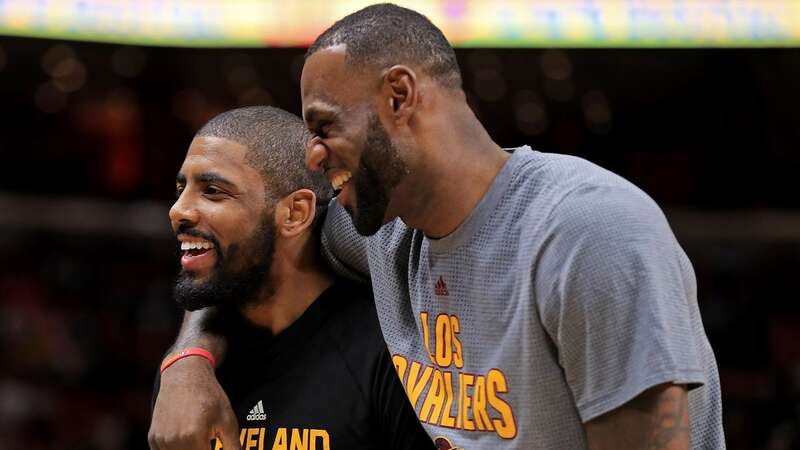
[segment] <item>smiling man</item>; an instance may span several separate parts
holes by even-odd
[[[212,119],[195,135],[176,180],[178,197],[169,214],[181,253],[181,270],[175,285],[175,299],[188,311],[217,306],[216,315],[207,325],[228,336],[230,349],[217,374],[235,412],[220,416],[225,427],[207,429],[203,434],[193,434],[193,419],[204,412],[203,404],[169,404],[167,396],[158,397],[150,440],[151,448],[185,447],[208,448],[209,439],[218,439],[215,448],[278,449],[386,448],[399,449],[434,448],[409,404],[382,339],[371,296],[363,288],[330,275],[319,259],[317,224],[333,192],[324,178],[309,173],[303,166],[304,145],[309,136],[300,118],[271,107],[250,107],[226,112]],[[198,349],[180,352],[162,367],[161,389],[186,383],[171,376],[200,356],[214,358]],[[158,413],[166,408],[182,408],[181,414],[170,421],[159,421]]]
[[[423,16],[406,8],[377,4],[347,16],[320,35],[308,51],[301,79],[304,120],[313,134],[306,151],[308,169],[323,173],[340,194],[331,205],[323,227],[323,252],[339,273],[371,280],[381,327],[395,366],[421,422],[440,448],[493,449],[724,449],[719,381],[715,359],[702,325],[693,270],[658,206],[643,192],[620,177],[579,158],[533,151],[528,147],[502,149],[491,138],[467,104],[454,51],[440,31]],[[189,322],[181,339],[217,348],[222,342]],[[199,369],[183,371],[195,388],[213,390],[216,383]],[[208,397],[211,414],[225,409],[224,399]]]

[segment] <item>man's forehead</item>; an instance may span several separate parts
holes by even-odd
[[[211,170],[227,172],[249,168],[246,159],[247,148],[243,145],[235,141],[224,138],[209,136],[197,136],[192,142],[188,150],[181,169],[181,173],[198,170],[202,171]]]
[[[303,87],[315,84],[316,82],[336,79],[342,77],[345,67],[345,61],[346,57],[345,52],[327,48],[318,51],[307,58],[304,64],[301,74],[301,83]]]
[[[344,44],[334,47],[330,47],[320,50],[309,57],[305,64],[301,81],[303,118],[307,123],[314,120],[317,114],[329,115],[338,113],[352,103],[358,97],[353,90],[358,88],[355,73],[350,70],[346,70]]]
[[[316,51],[306,59],[306,63],[304,65],[304,70],[310,66],[313,68],[319,65],[343,65],[345,61],[347,53],[345,44],[339,44],[323,48]]]
[[[342,83],[351,74],[346,70],[345,55],[344,51],[334,50],[330,48],[326,48],[318,51],[308,57],[304,64],[301,76],[301,88],[304,94],[313,93],[316,95],[320,89],[329,89],[331,85],[337,85]]]
[[[212,136],[197,136],[192,140],[186,156],[202,156],[223,159],[243,159],[246,154],[247,150],[246,146],[234,140],[222,137]]]
[[[346,53],[346,44],[344,43],[338,43],[340,44],[333,45],[326,47],[320,51],[329,51],[335,53],[347,54]]]

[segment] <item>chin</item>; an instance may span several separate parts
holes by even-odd
[[[181,271],[178,276],[185,283],[194,287],[201,287],[206,284],[211,279],[210,274],[206,274],[202,275],[192,271]]]

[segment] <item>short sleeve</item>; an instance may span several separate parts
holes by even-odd
[[[686,384],[693,388],[706,382],[700,359],[701,345],[693,331],[691,316],[692,304],[696,299],[692,269],[658,206],[645,194],[632,186],[589,186],[572,191],[552,210],[545,235],[545,244],[535,270],[535,288],[537,305],[543,325],[555,344],[559,359],[582,421],[586,422],[619,407],[649,388],[664,383]]]
[[[322,253],[326,260],[339,275],[362,282],[368,281],[369,268],[367,254],[367,238],[358,234],[353,224],[350,216],[338,202],[338,198],[333,198],[330,202],[321,233]]]

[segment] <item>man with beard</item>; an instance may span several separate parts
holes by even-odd
[[[194,137],[176,180],[178,197],[168,214],[179,245],[181,270],[175,285],[175,300],[189,312],[217,305],[213,318],[205,325],[228,336],[230,349],[217,374],[235,413],[226,410],[219,418],[225,427],[207,429],[205,435],[195,434],[192,420],[206,410],[203,404],[182,403],[183,414],[168,426],[179,436],[189,436],[188,442],[165,437],[157,426],[150,430],[150,448],[169,448],[176,445],[208,448],[210,439],[217,439],[212,448],[279,449],[329,449],[333,448],[406,449],[435,448],[417,420],[394,369],[379,329],[372,298],[364,288],[332,276],[319,259],[317,223],[333,193],[325,179],[306,170],[302,160],[308,133],[299,117],[271,107],[249,107],[226,112],[210,120]],[[183,349],[163,363],[160,389],[168,389],[180,367],[199,359],[214,364],[214,357],[202,349]],[[167,400],[163,396],[156,399],[154,420],[159,423],[160,404]]]
[[[324,173],[338,193],[338,202],[332,203],[323,228],[323,252],[339,272],[371,279],[382,330],[397,370],[420,420],[439,446],[478,449],[724,449],[719,382],[715,359],[701,322],[692,267],[657,205],[643,192],[620,177],[579,158],[536,152],[527,147],[503,150],[491,138],[467,105],[455,54],[441,32],[423,16],[408,9],[386,4],[370,6],[342,19],[318,37],[307,53],[301,81],[304,120],[313,134],[305,154],[308,168]],[[214,389],[215,381],[198,368],[185,369],[198,377],[182,389]],[[193,343],[198,336],[217,348],[225,341],[192,326],[184,334]],[[225,409],[225,400],[211,394],[204,397],[214,411]],[[163,395],[182,396],[180,388]]]

